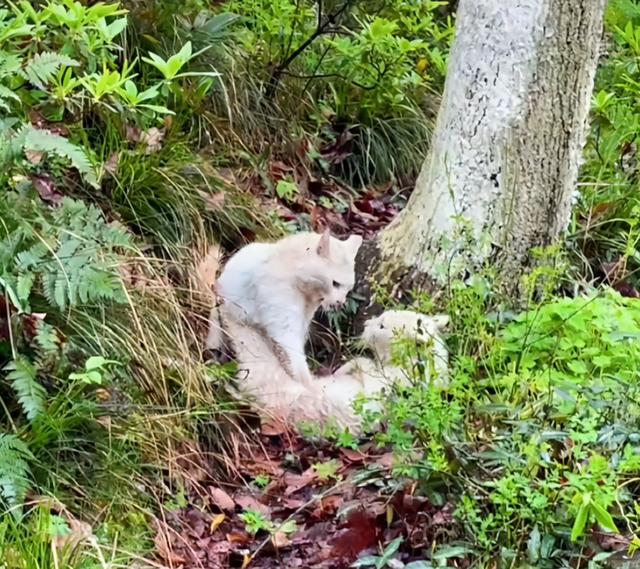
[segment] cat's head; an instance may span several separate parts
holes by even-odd
[[[320,237],[316,234],[310,246],[306,248],[305,263],[299,267],[298,286],[308,297],[326,309],[341,306],[346,300],[347,295],[355,283],[355,262],[358,251],[362,243],[362,237],[354,234],[344,241],[332,237],[327,229]]]
[[[365,322],[364,328],[361,338],[362,343],[373,350],[377,357],[383,361],[388,361],[391,357],[391,346],[394,339],[400,337],[410,338],[420,342],[427,342],[431,340],[441,341],[441,333],[449,321],[448,315],[441,314],[435,315],[427,315],[408,310],[389,310],[376,317],[370,319]]]

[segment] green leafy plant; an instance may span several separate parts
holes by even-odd
[[[341,466],[340,462],[334,459],[321,463],[317,463],[312,466],[314,470],[321,481],[338,480],[340,476],[338,473],[338,471]]]
[[[250,509],[239,515],[239,518],[245,523],[245,527],[248,533],[252,535],[255,535],[261,531],[264,531],[272,535],[278,532],[285,533],[283,534],[288,535],[297,532],[297,526],[295,520],[289,520],[283,523],[279,524],[271,521],[261,512]]]
[[[290,181],[284,180],[280,180],[277,184],[275,190],[278,197],[287,201],[293,201],[299,191],[295,183]]]
[[[353,567],[374,567],[377,569],[384,569],[388,567],[406,567],[404,563],[399,562],[394,558],[403,540],[402,538],[396,538],[387,545],[379,556],[375,556],[375,555],[362,557],[350,566]],[[393,559],[396,563],[392,565],[390,563]]]
[[[108,366],[111,364],[118,364],[118,362],[113,360],[108,360],[101,356],[91,356],[85,363],[85,372],[73,373],[69,375],[69,379],[80,381],[82,383],[92,385],[102,385],[104,381],[104,375],[108,370]]]
[[[271,477],[267,474],[259,474],[253,479],[253,483],[256,487],[261,488],[266,488],[269,484],[271,481]]]
[[[23,501],[30,486],[30,463],[34,458],[26,443],[14,435],[6,433],[0,433],[0,496],[7,505],[11,507],[14,515],[19,515]]]
[[[130,236],[120,227],[106,223],[98,209],[80,202],[65,199],[60,208],[44,214],[14,195],[9,195],[3,206],[21,212],[20,225],[0,243],[0,276],[3,282],[3,287],[16,308],[21,311],[29,311],[30,298],[35,286],[39,284],[39,291],[51,305],[61,310],[102,299],[125,303],[126,298],[117,267],[120,259],[119,252],[124,252],[131,244]]]
[[[256,535],[258,532],[263,531],[270,532],[273,527],[273,523],[261,512],[252,510],[248,510],[238,516],[244,522],[247,532],[252,535]]]
[[[6,376],[6,380],[10,383],[17,396],[22,409],[26,416],[30,421],[34,420],[44,411],[46,395],[46,391],[39,383],[37,377],[37,367],[23,357],[19,357],[5,366],[4,370],[9,372]]]

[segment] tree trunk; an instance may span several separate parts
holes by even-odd
[[[393,283],[398,290],[412,285],[442,286],[448,278],[490,262],[497,264],[515,285],[528,262],[530,249],[553,243],[568,226],[585,135],[606,0],[460,0],[457,18],[457,34],[449,61],[447,79],[432,146],[407,207],[379,237],[362,250],[361,267],[380,284]]]

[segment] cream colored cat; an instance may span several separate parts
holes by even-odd
[[[256,330],[271,342],[271,347],[278,346],[286,357],[281,362],[294,380],[309,384],[312,380],[304,349],[311,319],[319,307],[329,308],[343,304],[355,281],[355,259],[363,238],[354,235],[343,241],[333,238],[326,230],[322,235],[314,233],[300,233],[286,237],[274,243],[255,243],[245,246],[228,261],[217,283],[217,292],[222,301],[221,307],[212,311],[207,348],[219,349],[222,341],[219,315],[239,326],[244,324],[254,327],[254,332],[246,331],[242,337],[253,337]]]
[[[305,420],[323,423],[331,422],[355,432],[360,431],[360,417],[353,411],[353,403],[359,396],[376,397],[396,383],[408,384],[410,379],[403,370],[393,365],[391,361],[391,344],[395,337],[407,337],[430,346],[434,361],[434,383],[446,384],[448,361],[448,353],[440,332],[447,322],[447,316],[429,316],[409,311],[388,311],[366,323],[361,339],[374,353],[374,359],[359,357],[347,363],[330,376],[314,378],[309,385],[293,380],[283,367],[278,356],[263,335],[254,328],[230,319],[225,325],[232,342],[239,368],[238,379],[239,391],[254,398],[261,410],[269,414],[294,423]],[[379,406],[379,402],[372,400],[364,405],[366,409],[376,410]],[[430,381],[429,365],[425,365],[426,372],[420,381]]]

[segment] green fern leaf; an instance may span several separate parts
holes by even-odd
[[[21,60],[20,56],[14,53],[10,53],[6,51],[0,51],[0,77],[10,77],[15,74],[19,72],[21,68]]]
[[[42,286],[42,292],[49,305],[56,306],[57,304],[55,300],[55,285],[57,273],[46,272],[41,276]]]
[[[52,52],[43,52],[35,55],[26,65],[23,72],[23,76],[31,83],[35,86],[44,90],[46,86],[55,76],[59,69],[63,66],[79,66],[77,61],[66,56]]]
[[[0,83],[0,105],[7,110],[11,110],[9,106],[5,101],[9,100],[13,100],[18,102],[22,102],[19,96],[15,94],[12,90],[5,86]]]
[[[26,443],[13,434],[0,433],[0,495],[9,506],[13,508],[15,513],[19,515],[20,511],[17,507],[22,505],[30,486],[30,469],[29,464],[34,458]]]
[[[37,129],[31,126],[27,126],[24,144],[24,148],[31,151],[51,153],[70,161],[87,182],[95,187],[99,187],[95,172],[85,152],[79,147],[75,145],[65,138],[49,131]]]
[[[56,304],[60,309],[64,311],[67,305],[68,294],[67,291],[67,280],[66,275],[62,274],[57,277],[55,282],[54,295],[54,299]]]
[[[16,293],[21,302],[24,303],[28,302],[35,279],[35,275],[32,273],[22,273],[18,276],[16,288]]]
[[[29,249],[17,253],[16,257],[19,269],[26,271],[36,268],[43,260],[48,253],[48,249],[41,243],[37,243]]]
[[[55,328],[49,324],[43,321],[39,321],[36,330],[36,342],[45,355],[56,354],[59,352],[60,344],[59,345],[60,340]]]
[[[6,377],[11,384],[18,397],[18,399],[27,418],[32,421],[40,415],[44,410],[46,391],[37,381],[37,369],[32,363],[23,358],[19,358],[7,364],[4,369],[9,372]]]

